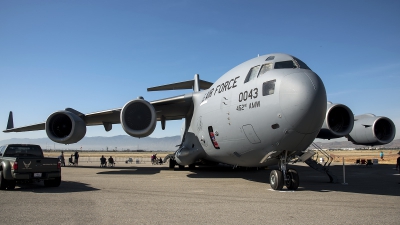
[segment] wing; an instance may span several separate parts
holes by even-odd
[[[187,95],[182,95],[158,100],[150,102],[150,103],[155,109],[157,116],[157,120],[160,121],[163,117],[167,120],[176,120],[184,118],[192,108],[192,94],[185,94]],[[120,124],[120,113],[123,108],[119,108],[95,112],[87,114],[80,113],[80,112],[70,108],[66,108],[65,110],[73,113],[78,116],[84,120],[87,126],[104,125],[106,130],[110,130],[109,126],[112,124]],[[21,132],[41,130],[45,130],[45,122],[21,127],[14,128],[13,126],[12,114],[10,112],[11,118],[8,123],[7,129],[2,132]]]

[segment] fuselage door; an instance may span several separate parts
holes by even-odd
[[[245,134],[250,143],[255,144],[261,143],[261,141],[257,135],[252,125],[251,124],[247,124],[247,125],[242,126],[243,131]]]

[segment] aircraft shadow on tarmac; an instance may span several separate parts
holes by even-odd
[[[376,165],[369,167],[362,165],[348,165],[344,168],[346,172],[345,177],[347,185],[344,185],[343,174],[343,165],[330,165],[330,171],[338,177],[339,183],[329,183],[329,179],[327,175],[314,170],[307,166],[289,165],[289,168],[293,168],[298,171],[300,178],[300,185],[297,191],[333,192],[331,191],[340,192],[357,193],[377,195],[400,196],[400,174],[396,174],[396,170],[394,170],[394,165]],[[182,171],[189,171],[188,178],[199,179],[213,179],[233,178],[244,179],[253,182],[265,183],[269,188],[269,173],[278,167],[270,167],[269,169],[243,168],[233,169],[229,166],[202,166],[191,169],[186,168]],[[110,170],[98,172],[97,174],[139,175],[151,175],[158,174],[162,171],[170,170],[167,166],[163,167],[155,167],[151,166],[141,167],[136,167],[109,167]],[[175,168],[176,173],[182,170]]]
[[[43,193],[65,193],[82,192],[95,191],[99,190],[99,189],[91,187],[87,184],[78,182],[70,181],[62,181],[59,187],[44,187],[43,182],[35,183],[17,184],[16,188],[12,191],[26,192]]]
[[[289,165],[289,168],[293,168],[298,171],[300,178],[300,185],[297,191],[333,192],[331,191],[340,192],[357,193],[379,195],[400,196],[400,174],[397,175],[393,165],[375,165],[367,168],[365,165],[348,165],[345,169],[346,172],[345,177],[347,185],[343,184],[343,166],[339,165],[330,166],[330,170],[335,175],[336,175],[339,181],[338,183],[329,183],[329,179],[328,176],[312,169],[307,166],[301,166]],[[269,175],[272,169],[277,169],[273,167],[266,169],[257,170],[253,169],[232,169],[232,167],[198,167],[198,168],[191,170],[192,174],[186,175],[190,178],[215,178],[219,179],[228,178],[241,178],[250,181],[264,183],[269,186]],[[286,190],[285,186],[283,190]]]
[[[96,173],[99,174],[106,174],[125,175],[152,175],[160,173],[163,170],[168,170],[168,168],[166,167],[129,167],[131,168],[123,167],[107,167],[108,171],[103,171]]]

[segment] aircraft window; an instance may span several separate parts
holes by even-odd
[[[264,82],[263,85],[263,96],[271,95],[274,94],[276,80],[269,80],[271,81]]]
[[[294,57],[295,61],[297,62],[300,67],[300,68],[307,69],[311,70],[305,63],[297,58]]]
[[[273,56],[269,56],[265,61],[273,60],[275,57]]]
[[[249,71],[244,83],[246,83],[251,80],[255,78],[256,77],[260,67],[260,65],[256,66],[250,69],[250,71]]]
[[[261,68],[258,76],[262,75],[268,71],[272,69],[272,63],[270,63],[266,64],[262,65],[262,66]]]
[[[287,61],[277,62],[276,61],[274,68],[277,69],[293,68],[297,68],[297,67],[292,60]]]

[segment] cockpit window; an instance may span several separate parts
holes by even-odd
[[[288,68],[292,69],[293,68],[297,68],[297,67],[292,60],[290,60],[288,61],[276,62],[274,68],[275,69],[283,69]]]
[[[273,60],[275,57],[276,56],[269,56],[265,61]]]
[[[246,78],[244,83],[246,83],[251,80],[255,78],[257,76],[260,66],[259,64],[258,66],[252,67],[248,73],[247,77]]]
[[[268,63],[263,65],[262,66],[261,68],[258,76],[262,75],[268,71],[272,69],[272,63]]]
[[[263,96],[271,95],[274,94],[276,80],[269,80],[271,81],[264,82],[263,85]]]
[[[300,67],[301,68],[311,70],[305,63],[297,58],[294,57],[294,59]]]

